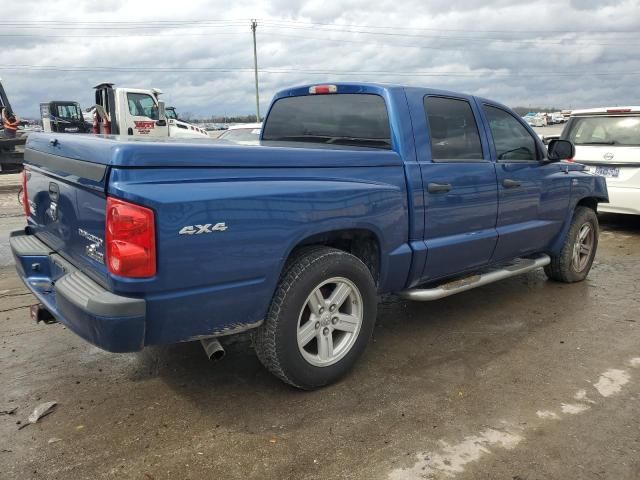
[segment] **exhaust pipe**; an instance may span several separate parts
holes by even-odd
[[[217,338],[209,338],[205,339],[202,339],[201,342],[206,354],[211,361],[218,361],[223,359],[225,355],[225,351]]]

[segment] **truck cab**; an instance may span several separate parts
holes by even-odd
[[[67,101],[52,101],[47,103],[41,103],[40,108],[41,120],[44,132],[51,133],[89,133],[90,129],[84,119],[79,102]]]
[[[180,119],[175,107],[172,106],[165,108],[169,126],[169,136],[176,138],[193,138],[191,137],[200,138],[202,135],[209,136],[205,129],[199,127],[188,123]]]
[[[96,108],[94,119],[94,133],[124,135],[139,137],[156,137],[209,138],[205,130],[175,119],[168,118],[164,102],[159,100],[162,90],[154,89],[114,88],[114,84],[104,83],[96,86],[95,98]]]

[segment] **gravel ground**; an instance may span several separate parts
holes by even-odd
[[[429,304],[410,303],[391,297],[381,303],[373,343],[354,371],[338,384],[309,394],[288,388],[263,370],[246,340],[230,345],[225,360],[211,365],[198,343],[152,348],[136,354],[109,354],[89,345],[59,325],[46,326],[30,323],[27,306],[34,302],[9,266],[0,269],[0,478],[5,479],[282,479],[571,479],[639,479],[640,472],[640,218],[604,216],[598,259],[587,281],[569,286],[550,282],[538,271]],[[55,411],[35,424],[19,430],[35,406],[44,401],[58,401]],[[3,236],[22,219],[0,215],[0,230]],[[8,213],[11,200],[5,197],[1,212]]]

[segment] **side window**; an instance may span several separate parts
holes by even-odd
[[[500,108],[484,105],[483,108],[491,129],[495,148],[498,161],[530,161],[539,159],[535,140],[524,126],[510,114]]]
[[[144,116],[154,120],[159,120],[159,112],[156,103],[150,95],[137,93],[127,93],[128,104],[131,115],[138,116]]]
[[[424,98],[424,106],[430,129],[432,161],[463,160],[483,160],[483,153],[478,128],[470,105],[466,100],[429,96]]]

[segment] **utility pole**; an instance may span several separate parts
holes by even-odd
[[[251,28],[253,36],[253,42],[254,64],[255,85],[256,101],[256,112],[257,122],[261,122],[259,99],[259,95],[258,72],[257,55],[256,36],[257,22],[254,18],[251,23]]]

